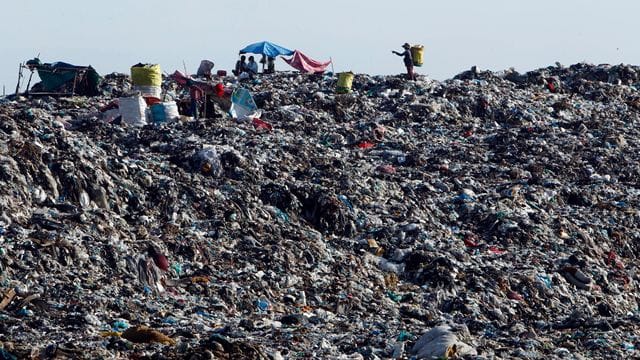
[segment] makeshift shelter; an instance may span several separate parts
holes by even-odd
[[[90,66],[78,66],[63,62],[43,63],[37,57],[26,62],[25,66],[32,71],[37,71],[41,81],[33,86],[31,90],[27,89],[30,94],[80,95],[92,96],[100,94],[99,87],[101,79],[100,75]]]
[[[310,58],[299,50],[295,50],[291,59],[286,59],[285,57],[284,61],[294,68],[302,72],[311,73],[321,73],[325,71],[327,67],[331,64],[331,61],[324,62],[320,62]]]
[[[255,54],[260,54],[274,58],[281,55],[286,56],[292,55],[295,53],[293,51],[273,43],[265,41],[255,43],[247,46],[239,51],[240,54],[250,53]]]

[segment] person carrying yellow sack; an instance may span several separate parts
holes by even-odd
[[[414,66],[413,57],[411,52],[411,48],[410,44],[406,43],[402,46],[404,50],[403,52],[391,51],[395,54],[399,56],[403,56],[403,60],[407,70],[407,76],[409,80],[416,80],[416,76],[414,72]]]

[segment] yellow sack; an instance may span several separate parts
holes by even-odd
[[[162,84],[162,75],[160,65],[156,64],[147,64],[143,65],[135,65],[131,67],[131,75],[132,81],[134,86],[153,86],[160,87]]]
[[[339,74],[336,92],[342,94],[351,92],[352,84],[354,78],[354,74],[351,72],[343,72]]]
[[[420,45],[415,45],[411,47],[411,53],[413,60],[414,66],[418,66],[419,67],[423,65],[424,46]]]

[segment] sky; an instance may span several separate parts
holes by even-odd
[[[333,59],[334,70],[374,74],[396,74],[405,72],[401,58],[392,54],[391,50],[400,51],[402,43],[421,44],[425,47],[425,63],[416,72],[441,81],[475,66],[482,70],[504,70],[510,68],[523,72],[555,64],[569,65],[577,62],[620,64],[638,64],[640,57],[640,43],[637,39],[637,17],[640,12],[640,1],[630,0],[553,0],[524,1],[516,0],[454,0],[442,1],[420,0],[405,1],[399,0],[356,1],[342,0],[307,1],[263,0],[223,1],[199,0],[118,0],[102,1],[58,0],[31,0],[13,1],[3,0],[0,4],[0,25],[3,35],[0,41],[0,86],[6,86],[6,94],[15,92],[19,64],[38,55],[43,62],[63,61],[77,65],[91,65],[102,75],[114,72],[128,73],[131,65],[139,63],[158,63],[166,73],[185,69],[194,74],[202,58],[212,60],[216,69],[230,70],[237,59],[239,49],[253,42],[268,40],[291,49],[297,49],[318,60]],[[292,70],[283,60],[277,60],[275,70]]]

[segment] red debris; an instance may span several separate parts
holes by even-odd
[[[508,251],[500,249],[496,246],[493,245],[489,247],[488,250],[492,253],[499,255],[506,253]]]
[[[367,141],[360,141],[362,142],[358,143],[357,147],[361,149],[369,149],[374,147],[376,145],[371,142]]]
[[[149,255],[151,256],[154,262],[157,267],[166,272],[169,268],[169,263],[168,258],[164,255],[154,246],[150,246],[148,250]]]
[[[392,165],[386,164],[388,165],[382,165],[378,166],[377,170],[380,172],[387,174],[392,174],[396,173],[396,169]]]
[[[524,300],[523,296],[514,291],[510,290],[507,294],[507,297],[512,300],[522,301]]]
[[[466,234],[463,241],[464,241],[464,244],[468,247],[478,247],[479,245],[476,240],[476,236],[472,234]]]
[[[615,266],[616,268],[621,270],[624,269],[624,264],[618,258],[615,252],[614,251],[610,251],[607,258],[607,264],[611,266]]]
[[[224,85],[222,83],[218,83],[215,87],[215,92],[218,97],[224,97],[225,91]]]
[[[264,130],[271,131],[273,127],[272,126],[272,125],[258,118],[254,118],[252,121],[253,126],[257,129],[255,130]]]

